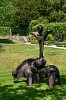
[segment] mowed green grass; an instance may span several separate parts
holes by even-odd
[[[20,63],[21,62],[25,59],[33,57],[34,58],[38,57],[39,53],[39,48],[38,44],[36,45],[30,45],[24,44],[17,42],[19,43],[15,42],[17,43],[6,44],[6,43],[1,45],[4,47],[2,47],[2,51],[0,53],[0,100],[66,100],[66,50],[50,48],[46,47],[44,49],[44,56],[47,61],[47,65],[52,64],[56,65],[58,68],[60,72],[61,78],[61,85],[59,86],[57,85],[50,89],[48,85],[48,79],[43,79],[40,83],[36,84],[32,84],[34,85],[31,87],[27,86],[26,79],[27,78],[22,78],[17,82],[19,83],[15,83],[13,82],[12,73],[12,69],[18,66]]]

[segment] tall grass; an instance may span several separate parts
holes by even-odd
[[[38,45],[28,45],[20,43],[14,43],[12,44],[1,44],[2,46],[2,51],[0,53],[0,100],[66,100],[66,50],[57,49],[45,47],[44,50],[44,56],[47,61],[47,65],[49,64],[53,64],[57,66],[60,72],[61,78],[61,85],[59,86],[55,86],[51,89],[49,88],[48,83],[48,79],[43,79],[40,83],[36,84],[32,84],[34,85],[30,88],[28,85],[27,87],[26,78],[22,78],[18,81],[19,82],[15,84],[13,81],[12,74],[11,76],[12,72],[12,69],[22,62],[24,59],[33,57],[34,58],[38,57],[39,49]]]

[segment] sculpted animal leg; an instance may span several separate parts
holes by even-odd
[[[59,85],[61,84],[60,79],[60,77],[59,72],[56,76],[55,80],[55,84],[56,82],[58,86]]]
[[[51,89],[54,85],[54,78],[53,74],[50,73],[49,76],[49,86]]]
[[[27,77],[27,81],[29,86],[32,86],[32,73],[28,73]]]

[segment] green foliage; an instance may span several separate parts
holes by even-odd
[[[59,32],[61,35],[61,36],[65,34],[66,34],[66,22],[62,23],[58,22],[60,23],[53,23],[41,24],[44,28],[43,33],[43,34],[48,30],[50,29],[51,30],[52,28],[53,32],[52,33],[53,35]],[[32,27],[32,22],[31,22],[29,27],[29,31],[32,29],[32,31],[35,31],[37,26],[38,26],[38,24]],[[30,28],[31,26],[31,29]]]
[[[52,34],[49,34],[46,39],[46,41],[51,40],[49,41],[54,41],[54,38]]]
[[[59,42],[53,41],[47,40],[49,41],[45,41],[44,44],[47,45],[55,45],[59,47],[66,47],[66,42]]]
[[[14,17],[16,10],[15,11],[13,4],[12,6],[12,1],[10,0],[0,0],[0,26],[11,26],[15,24],[14,19]]]
[[[21,27],[24,26],[24,27],[28,26],[31,20],[34,19],[38,18],[39,16],[39,12],[37,10],[38,5],[39,1],[37,0],[35,3],[35,0],[31,1],[33,0],[21,0],[23,1],[16,0],[18,1],[15,0],[13,3],[13,4],[17,10],[15,16],[16,16],[15,19],[16,22],[17,20],[16,25]],[[27,3],[26,4],[26,2],[27,2]]]
[[[15,32],[19,35],[26,36],[28,33],[28,27],[20,27],[16,26],[18,27],[11,27],[11,31],[14,33]]]
[[[65,10],[65,6],[64,5],[66,4],[65,0],[61,1],[63,0],[35,0],[37,1],[33,0],[21,0],[23,1],[19,0],[12,0],[13,4],[13,5],[16,9],[15,17],[14,18],[15,23],[16,21],[16,26],[21,26],[19,27],[25,26],[23,27],[29,26],[29,25],[31,21],[34,23],[34,22],[39,24],[41,23],[42,24],[49,22],[58,22],[65,21],[66,18],[64,8]],[[37,22],[36,21],[32,21],[33,20],[37,19],[38,18]]]
[[[36,31],[36,28],[40,23],[43,27],[45,23],[45,26],[48,22],[48,19],[47,18],[42,16],[42,17],[37,18],[39,19],[33,20],[31,21],[29,25],[29,32],[34,31]]]
[[[49,41],[44,41],[44,45],[54,45],[55,43],[55,41],[53,40],[47,40]]]
[[[66,4],[64,4],[62,8],[62,9],[64,12],[65,14],[66,12]]]
[[[55,45],[61,47],[66,47],[66,42],[55,42]]]
[[[61,36],[65,34],[66,34],[66,22],[62,23],[51,23],[47,24],[45,28],[44,28],[46,32],[48,29],[52,29],[53,30],[52,34],[55,34],[59,32],[61,35]]]
[[[35,0],[37,1],[33,0],[0,0],[0,26],[17,27],[15,26],[19,27],[19,31],[20,35],[23,35],[28,33],[28,28],[29,26],[29,31],[33,31],[32,28],[33,30],[33,26],[35,26],[39,24],[44,24],[46,25],[47,23],[56,22],[65,22],[66,20],[66,9],[65,11],[66,5],[66,1],[64,0]],[[35,31],[35,28],[34,29]]]
[[[10,29],[10,27],[8,27],[0,26],[0,35],[9,35]]]
[[[29,32],[30,32],[34,31],[33,27],[38,24],[37,20],[32,20],[29,26]]]
[[[60,22],[61,21],[62,22],[65,17],[65,15],[63,11],[59,10],[58,13],[55,9],[54,11],[51,11],[50,16],[49,18],[50,22]]]

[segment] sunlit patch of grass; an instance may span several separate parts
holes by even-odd
[[[33,57],[34,58],[38,57],[39,52],[39,48],[38,45],[28,45],[20,43],[14,42],[16,43],[10,44],[2,44],[4,50],[0,52],[0,100],[66,100],[66,50],[57,49],[51,48],[44,48],[44,56],[47,62],[47,64],[45,65],[52,64],[56,65],[59,69],[61,77],[61,84],[62,85],[58,86],[57,85],[50,89],[48,85],[48,79],[44,79],[39,83],[35,84],[34,83],[32,87],[27,86],[27,83],[26,78],[22,78],[16,83],[13,82],[12,73],[12,69],[19,65],[23,60],[29,58]]]

